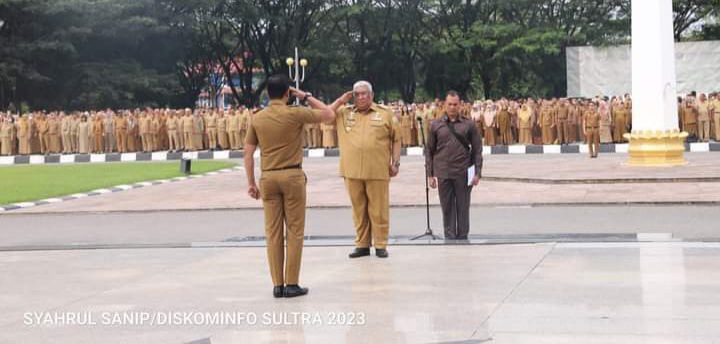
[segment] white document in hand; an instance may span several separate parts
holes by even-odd
[[[472,185],[472,181],[475,176],[476,172],[476,169],[474,165],[471,165],[467,170],[467,184],[468,186]]]

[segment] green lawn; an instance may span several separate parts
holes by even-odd
[[[134,163],[111,163],[60,165],[32,165],[10,166],[0,168],[0,205],[28,201],[32,201],[90,191],[97,189],[146,181],[171,178],[183,175],[179,170],[179,162],[164,162],[160,163],[146,162],[136,162]],[[193,160],[192,165],[192,174],[199,174],[236,166],[234,163],[214,161],[201,161]]]

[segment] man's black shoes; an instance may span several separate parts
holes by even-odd
[[[370,248],[355,248],[354,251],[349,254],[349,258],[356,258],[370,255]]]
[[[281,286],[275,286],[273,289],[273,295],[276,299],[277,298],[283,297],[284,291],[284,286],[280,285]]]
[[[305,295],[310,291],[308,290],[310,289],[301,287],[298,285],[288,285],[284,288],[284,292],[283,296],[287,298],[296,297]]]
[[[376,248],[376,256],[380,258],[387,258],[389,255],[387,249],[380,249]]]
[[[349,254],[349,258],[357,258],[367,256],[371,255],[370,248],[356,248]],[[375,249],[376,255],[377,257],[382,258],[387,258],[389,255],[387,249],[383,249],[377,248]]]

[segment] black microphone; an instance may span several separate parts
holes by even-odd
[[[422,122],[422,118],[423,117],[419,116],[417,118],[416,116],[416,120],[419,122]]]

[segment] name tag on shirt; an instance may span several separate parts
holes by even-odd
[[[376,113],[375,112],[371,118],[372,121],[382,121],[382,116],[380,114]]]

